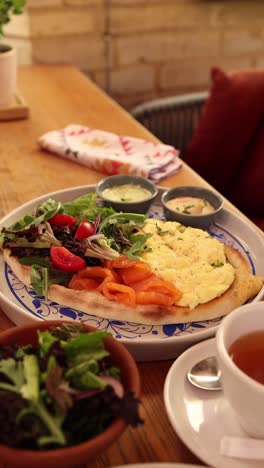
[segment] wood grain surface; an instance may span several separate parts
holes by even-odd
[[[61,128],[72,123],[81,124],[125,135],[144,138],[153,141],[158,141],[116,103],[112,100],[75,68],[70,66],[27,66],[19,69],[19,93],[25,98],[30,110],[29,118],[24,120],[0,123],[0,218],[23,203],[48,192],[85,184],[97,183],[104,175],[39,149],[38,139],[44,132]],[[167,417],[163,401],[163,387],[165,378],[173,361],[165,361],[139,364],[142,382],[141,415],[145,422],[143,426],[136,429],[127,429],[116,443],[88,465],[92,468],[115,466],[123,464],[149,462],[179,462],[202,464],[187,448],[180,440],[172,428]],[[192,185],[209,186],[206,182],[184,164],[180,172],[163,181],[159,185],[170,187],[181,185]],[[0,331],[14,326],[0,310]],[[229,202],[225,201],[225,205],[238,212]]]

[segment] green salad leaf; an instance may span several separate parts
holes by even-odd
[[[6,377],[10,383],[6,382],[0,382],[0,389],[9,389],[13,391],[20,391],[21,388],[25,381],[23,370],[23,365],[21,361],[17,361],[13,358],[4,359],[0,360],[0,373]]]
[[[117,224],[125,224],[129,223],[131,227],[132,226],[134,227],[136,226],[143,227],[147,218],[148,217],[142,214],[130,213],[125,213],[119,212],[121,213],[114,213],[106,218],[101,222],[99,227],[99,231],[105,233],[109,227],[109,226],[113,226]]]
[[[36,226],[41,223],[43,223],[56,214],[62,211],[62,203],[55,200],[51,198],[49,198],[49,199],[45,201],[37,207],[36,211],[36,215],[35,226]]]
[[[109,352],[105,349],[103,341],[105,337],[110,335],[109,333],[102,331],[92,332],[88,334],[82,334],[78,337],[66,343],[64,347],[64,351],[71,366],[74,366],[86,361],[93,360],[97,361],[109,355]]]
[[[42,267],[48,267],[48,262],[45,258],[36,256],[29,256],[27,257],[23,257],[19,258],[19,263],[22,263],[20,264],[31,266],[35,264]]]
[[[135,260],[139,258],[139,254],[143,252],[145,248],[145,244],[147,240],[152,235],[149,233],[145,234],[143,228],[146,222],[147,216],[141,214],[131,213],[115,213],[100,223],[99,231],[103,233],[108,240],[109,243],[112,248],[126,255],[130,258]]]
[[[8,231],[14,231],[12,232],[22,231],[28,229],[32,226],[37,227],[42,223],[43,223],[49,219],[60,211],[62,206],[61,202],[58,202],[52,199],[48,199],[48,200],[41,204],[37,207],[35,216],[29,214],[25,214],[22,218],[8,228]]]
[[[119,257],[119,253],[111,247],[112,241],[108,239],[103,233],[91,236],[83,241],[83,243],[85,246],[85,255],[93,258],[97,258],[103,260],[111,260]]]
[[[33,354],[25,354],[23,361],[23,368],[25,381],[24,385],[22,385],[21,389],[21,393],[24,398],[29,399],[34,401],[38,401],[39,397],[39,375],[40,371],[37,357]]]
[[[87,194],[73,200],[65,203],[62,205],[62,209],[63,213],[76,217],[80,217],[80,219],[86,219],[93,222],[96,218],[99,213],[102,221],[103,220],[115,212],[112,208],[102,207],[96,203],[97,195],[93,192],[88,194]]]
[[[130,237],[131,245],[123,250],[123,254],[124,254],[129,258],[135,260],[139,259],[138,255],[144,251],[146,240],[153,235],[149,233],[144,235],[140,234],[136,234]]]
[[[47,301],[48,297],[48,289],[49,285],[48,276],[48,268],[40,266],[41,265],[36,264],[32,264],[31,272],[30,277],[30,284],[37,294],[41,296],[44,295],[44,296]]]
[[[31,214],[26,214],[25,216],[13,224],[14,225],[9,226],[8,230],[16,232],[16,231],[20,231],[24,230],[28,228],[33,224],[35,220],[35,216],[29,215]]]
[[[73,367],[65,373],[65,377],[70,383],[72,385],[76,388],[81,390],[92,389],[101,389],[106,387],[106,382],[97,376],[99,368],[96,360],[92,359],[81,363]]]
[[[38,332],[38,339],[40,351],[43,355],[47,354],[52,345],[57,341],[59,340],[50,333],[51,332],[45,331],[43,332]]]
[[[47,301],[48,297],[48,290],[50,285],[55,284],[62,284],[66,283],[69,279],[67,273],[58,270],[55,275],[50,267],[49,264],[45,264],[42,257],[35,257],[36,263],[32,262],[29,256],[29,261],[25,260],[20,263],[24,264],[31,265],[30,280],[30,284],[37,294],[41,296],[44,296]],[[52,278],[52,272],[54,275]]]

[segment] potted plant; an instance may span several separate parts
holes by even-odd
[[[14,48],[8,44],[4,44],[0,42],[0,109],[10,105],[12,102],[16,89],[16,52]],[[26,0],[0,0],[0,38],[4,36],[3,26],[11,20],[11,15],[21,14],[25,5]]]

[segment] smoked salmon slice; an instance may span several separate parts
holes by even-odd
[[[72,289],[81,290],[89,290],[89,291],[97,289],[100,283],[94,279],[90,278],[75,278],[73,277],[70,281],[68,287]]]
[[[181,296],[181,292],[172,283],[161,278],[151,271],[150,266],[145,262],[130,259],[121,255],[118,259],[104,262],[104,266],[87,267],[81,270],[73,276],[69,284],[69,288],[78,289],[96,290],[109,299],[124,304],[131,306],[135,306],[136,304],[170,306],[176,303]]]
[[[106,282],[103,287],[102,290],[103,293],[108,299],[131,306],[134,306],[136,303],[136,294],[134,290],[130,287],[125,285],[111,282]]]

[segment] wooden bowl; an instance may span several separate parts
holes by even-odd
[[[25,468],[54,468],[61,467],[66,468],[85,464],[85,463],[98,455],[119,437],[128,424],[121,418],[115,420],[104,432],[89,440],[80,444],[64,448],[46,450],[41,451],[15,448],[6,445],[0,444],[0,455],[1,465],[10,468],[16,467]],[[110,352],[111,358],[111,362],[120,369],[121,380],[126,390],[130,390],[137,397],[139,397],[140,391],[140,379],[138,369],[134,360],[128,351],[120,342],[110,336],[104,339],[106,349]],[[15,343],[20,345],[33,344],[37,345],[37,330],[47,330],[52,327],[71,322],[59,321],[45,321],[41,322],[35,322],[12,328],[0,334],[0,346]],[[87,331],[97,331],[94,327],[84,325]]]

